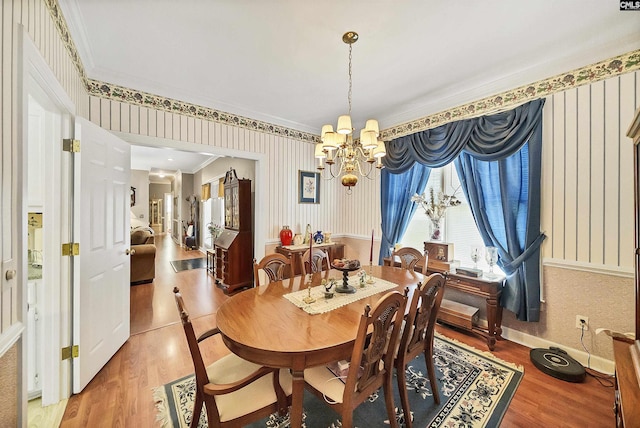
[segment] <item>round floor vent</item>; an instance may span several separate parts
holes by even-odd
[[[552,347],[548,349],[538,348],[530,350],[530,359],[537,368],[546,374],[570,382],[583,382],[586,376],[586,372],[583,366],[577,361],[571,357],[562,349]]]

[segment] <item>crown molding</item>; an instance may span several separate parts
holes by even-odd
[[[608,78],[634,71],[640,69],[640,49],[568,72],[529,84],[456,107],[392,127],[381,131],[381,138],[387,141],[436,127],[451,122],[494,113],[515,107],[529,101]]]
[[[381,130],[380,138],[386,141],[429,129],[451,122],[494,113],[511,108],[529,101],[608,78],[638,70],[640,69],[640,49],[580,68],[459,106]],[[86,72],[59,6],[57,0],[44,0],[68,52],[89,94],[101,98],[109,99],[233,126],[313,143],[320,143],[320,136],[267,122],[236,115],[195,104],[189,103],[87,78]]]

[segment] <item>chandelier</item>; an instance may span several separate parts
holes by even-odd
[[[374,164],[377,169],[383,168],[382,159],[386,154],[384,142],[378,140],[379,128],[377,120],[373,119],[367,120],[364,129],[360,130],[359,139],[355,141],[353,137],[354,130],[351,123],[352,93],[352,46],[358,39],[357,32],[349,31],[342,36],[343,42],[349,45],[349,62],[348,71],[349,79],[348,102],[348,114],[339,116],[335,133],[331,125],[323,125],[321,135],[321,143],[317,143],[315,149],[315,156],[318,160],[318,169],[326,177],[324,162],[328,165],[329,179],[341,176],[341,182],[350,192],[352,187],[358,183],[358,176],[370,178],[369,176],[374,169]],[[334,172],[334,164],[338,170]]]

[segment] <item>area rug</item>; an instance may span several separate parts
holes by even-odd
[[[170,263],[173,268],[175,272],[178,272],[186,270],[195,269],[206,268],[206,258],[202,258],[198,258],[179,260],[171,261]]]
[[[423,355],[418,357],[407,367],[407,385],[414,428],[458,427],[498,427],[523,376],[523,368],[498,359],[490,353],[477,350],[454,340],[438,335],[434,342],[434,362],[441,401],[440,405],[434,404]],[[188,427],[191,421],[195,384],[193,376],[189,376],[154,389],[154,398],[158,412],[157,418],[163,427]],[[303,402],[303,426],[307,428],[341,427],[340,417],[328,405],[306,391]],[[384,404],[384,397],[381,390],[371,396],[368,402],[362,404],[354,411],[354,426],[362,428],[379,427],[388,427],[389,423]],[[289,427],[288,417],[279,417],[275,414],[248,427],[255,428],[282,428]],[[394,391],[397,418],[400,426],[406,426],[395,382]],[[199,423],[200,428],[207,427],[204,408]]]

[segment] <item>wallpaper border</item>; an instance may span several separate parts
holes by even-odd
[[[549,78],[532,83],[460,106],[398,125],[381,131],[381,137],[386,141],[436,127],[451,122],[493,113],[517,106],[531,100],[545,97],[549,95],[640,69],[640,49],[628,53]]]
[[[456,107],[382,130],[379,137],[386,141],[439,126],[446,123],[492,113],[519,105],[531,100],[640,69],[640,49],[608,59],[552,77],[529,84]],[[89,94],[93,96],[215,122],[313,143],[320,142],[319,135],[309,133],[221,111],[214,109],[87,78],[85,70],[61,12],[57,0],[44,0],[70,56],[76,67]]]

